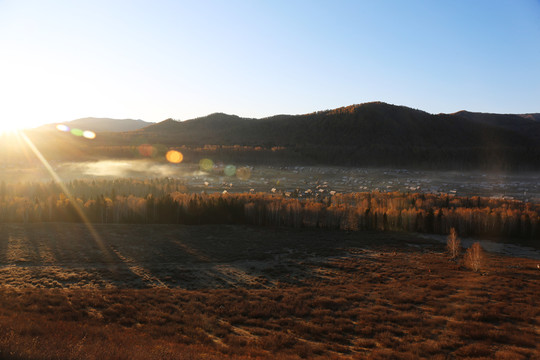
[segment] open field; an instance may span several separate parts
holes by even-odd
[[[536,268],[540,260],[503,256],[488,252],[487,261],[478,274],[468,270],[460,262],[449,261],[440,242],[410,234],[377,232],[354,232],[213,225],[200,226],[146,225],[95,225],[92,232],[82,224],[53,223],[49,224],[3,224],[0,229],[0,358],[29,359],[140,359],[305,358],[444,359],[448,358],[533,359],[540,357],[540,271]]]
[[[192,289],[241,287],[258,288],[273,288],[283,282],[297,285],[306,280],[319,278],[318,269],[329,261],[353,256],[358,257],[360,251],[368,256],[385,244],[397,246],[399,241],[405,241],[405,246],[413,249],[418,245],[440,248],[439,244],[410,235],[336,231],[263,228],[243,226],[212,225],[204,226],[150,225],[93,225],[94,234],[83,224],[58,223],[42,224],[4,224],[0,226],[0,265],[0,280],[4,286],[26,287],[89,288],[136,288],[159,287]]]

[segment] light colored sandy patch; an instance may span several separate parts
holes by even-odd
[[[10,235],[8,241],[8,245],[6,258],[8,263],[13,264],[13,263],[30,261],[31,258],[28,253],[29,245],[27,239],[17,237]]]
[[[40,243],[38,246],[38,252],[42,263],[47,264],[51,264],[56,263],[56,259],[52,250],[44,244]]]
[[[347,249],[347,252],[352,255],[356,258],[375,258],[380,256],[380,251],[375,251],[370,249],[360,248],[349,248],[351,249]]]
[[[220,277],[228,283],[231,284],[256,285],[260,285],[260,279],[256,276],[249,274],[241,269],[230,264],[221,264],[213,267],[219,273]]]
[[[175,244],[182,250],[188,254],[194,257],[200,261],[206,262],[210,262],[211,260],[209,257],[196,250],[188,246],[188,245],[177,240],[174,240],[173,243]]]
[[[249,331],[240,327],[229,324],[234,332],[236,334],[245,338],[247,338],[253,340],[258,338],[259,337],[253,334]]]

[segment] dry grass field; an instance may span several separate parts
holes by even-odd
[[[463,266],[462,259],[450,261],[443,244],[408,234],[249,227],[245,226],[95,225],[92,232],[83,224],[49,223],[0,225],[0,359],[296,359],[300,358],[405,359],[540,359],[540,260],[500,256],[489,252],[480,272],[474,272]]]

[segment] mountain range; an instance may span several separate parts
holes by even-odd
[[[85,143],[88,153],[101,156],[130,156],[126,148],[140,143],[159,144],[161,148],[182,148],[187,161],[196,162],[202,156],[212,156],[216,159],[227,161],[286,163],[295,162],[317,164],[363,166],[411,166],[434,168],[492,168],[514,170],[538,169],[540,165],[540,114],[495,114],[461,111],[451,114],[430,114],[420,110],[378,102],[373,102],[299,115],[280,115],[259,119],[251,119],[220,113],[185,121],[167,120],[153,124],[144,124],[139,121],[136,125],[146,125],[129,131],[113,132],[112,120],[102,122],[111,124],[105,132],[100,133],[95,118],[79,119],[76,124],[98,132],[98,137],[94,141]],[[204,151],[205,146],[212,149],[210,154]],[[244,150],[238,152],[238,145]]]
[[[216,113],[200,118],[180,122],[169,119],[140,129],[138,133],[144,133],[152,138],[158,137],[167,143],[172,142],[193,145],[215,144],[228,145],[252,145],[291,146],[300,144],[350,146],[363,146],[367,145],[436,147],[457,146],[510,146],[527,144],[532,145],[540,136],[540,114],[522,115],[510,115],[475,113],[463,111],[457,113],[433,115],[419,110],[382,103],[367,103],[301,115],[279,115],[261,119],[241,118],[235,115]]]

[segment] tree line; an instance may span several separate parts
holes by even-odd
[[[279,194],[257,193],[188,193],[180,180],[160,179],[143,180],[120,179],[94,181],[78,180],[67,183],[62,187],[55,183],[0,184],[0,222],[74,222],[89,221],[93,223],[157,223],[180,224],[250,224],[263,226],[314,227],[331,229],[354,230],[403,231],[437,234],[448,234],[453,227],[462,236],[540,239],[540,204],[526,203],[521,201],[480,197],[463,197],[445,194],[441,195],[393,192],[369,192],[329,195],[316,198],[296,198]]]

